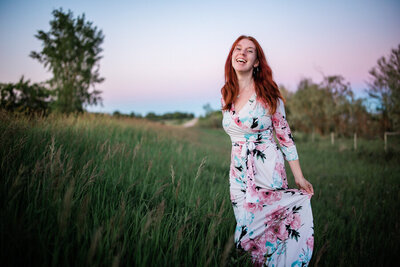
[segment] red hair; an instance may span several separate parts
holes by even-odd
[[[253,42],[256,48],[257,56],[259,63],[258,67],[253,70],[253,78],[255,85],[255,90],[258,98],[269,110],[271,115],[275,113],[277,106],[278,98],[284,100],[277,85],[273,79],[271,69],[267,62],[265,55],[260,45],[254,37],[242,35],[234,41],[225,64],[225,85],[222,87],[221,92],[224,102],[222,110],[230,110],[234,101],[237,97],[239,93],[239,86],[237,76],[232,64],[232,55],[235,48],[239,41],[243,39],[247,39]]]

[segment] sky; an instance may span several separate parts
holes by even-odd
[[[117,110],[127,114],[134,112],[144,115],[151,111],[160,114],[177,111],[194,113],[198,116],[204,114],[203,106],[208,103],[215,109],[220,109],[220,90],[224,83],[224,66],[230,47],[237,37],[243,34],[255,37],[261,45],[272,69],[275,82],[294,92],[302,78],[310,78],[315,82],[321,82],[324,75],[342,75],[351,85],[356,97],[363,97],[370,77],[368,73],[382,56],[389,56],[391,50],[400,44],[400,0],[342,0],[332,1],[312,0],[274,1],[270,0],[236,1],[189,1],[133,1],[29,0],[0,0],[0,83],[17,82],[22,75],[33,82],[40,82],[49,79],[51,75],[40,62],[29,57],[31,51],[41,51],[41,42],[33,36],[40,30],[47,32],[50,28],[49,22],[53,19],[52,10],[61,8],[65,11],[71,10],[75,17],[85,14],[85,18],[102,31],[105,36],[99,74],[105,78],[104,82],[96,85],[96,89],[102,91],[103,105],[87,107],[89,111],[111,113]]]

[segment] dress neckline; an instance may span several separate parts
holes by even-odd
[[[237,110],[236,109],[235,105],[236,104],[232,103],[232,107],[236,114],[239,114],[242,110],[246,108],[251,101],[252,100],[254,100],[256,95],[256,92],[254,92],[249,98],[239,111]]]

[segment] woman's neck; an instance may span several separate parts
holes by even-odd
[[[252,91],[253,89],[253,85],[254,83],[252,75],[252,72],[248,72],[246,73],[236,73],[237,75],[239,86],[239,94],[243,93],[244,92]]]

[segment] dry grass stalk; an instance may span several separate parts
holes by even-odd
[[[63,207],[59,216],[59,226],[62,233],[65,233],[69,217],[70,217],[72,204],[74,188],[75,186],[75,180],[72,180],[65,193],[63,201]]]
[[[179,190],[181,183],[181,177],[178,181],[177,186],[175,192],[175,200],[179,199],[178,198]]]
[[[156,210],[152,210],[150,211],[146,214],[146,218],[147,218],[146,222],[143,228],[142,229],[142,233],[145,234],[149,228],[153,220],[153,214],[155,211]]]
[[[175,173],[172,163],[170,167],[171,173],[172,186],[173,184],[174,186],[175,177]]]
[[[103,228],[103,226],[100,226],[93,235],[91,244],[89,250],[87,259],[87,263],[89,266],[93,265],[93,258],[95,254],[99,242],[100,242],[102,234]]]
[[[195,181],[198,179],[204,166],[206,162],[206,157],[204,157],[201,162],[199,166],[195,177]]]
[[[226,266],[228,257],[231,250],[233,246],[234,242],[234,234],[233,233],[228,239],[225,245],[224,250],[221,256],[220,266],[222,267]]]
[[[323,255],[327,250],[329,246],[329,241],[327,241],[321,248],[318,252],[316,256],[315,266],[317,267],[321,259],[321,258]]]
[[[88,211],[91,198],[89,194],[86,194],[80,206],[80,210],[78,214],[77,220],[77,224],[79,227],[77,228],[81,236],[82,234],[83,236],[86,227],[85,226],[85,222],[87,217],[87,213]]]

